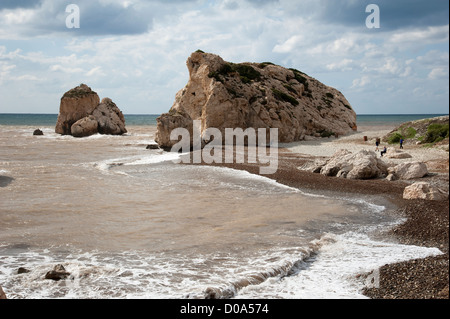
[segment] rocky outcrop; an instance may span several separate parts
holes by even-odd
[[[90,115],[98,105],[100,101],[99,97],[96,92],[92,91],[91,88],[84,84],[83,84],[66,92],[61,99],[60,108],[55,130],[56,133],[64,135],[71,135],[71,128],[73,124],[81,119]]]
[[[7,297],[1,286],[0,287],[0,300],[8,299],[7,298]]]
[[[448,199],[448,195],[443,191],[432,186],[426,182],[417,182],[405,188],[403,195],[403,199],[413,199],[436,200],[444,200]]]
[[[115,135],[121,135],[127,132],[125,125],[125,120],[123,115],[119,108],[108,98],[104,98],[101,103],[99,97],[96,92],[92,91],[91,88],[84,84],[81,85],[66,92],[61,99],[60,109],[55,129],[55,132],[64,135],[72,135],[76,137],[82,137],[92,135],[97,133]]]
[[[218,128],[224,137],[224,128],[278,128],[279,142],[291,142],[301,140],[308,136],[320,136],[327,137],[334,134],[342,135],[356,129],[356,115],[346,98],[338,91],[295,69],[289,69],[269,63],[244,63],[236,64],[225,61],[217,55],[196,51],[188,58],[187,65],[189,72],[189,80],[186,86],[176,94],[175,101],[169,112],[161,115],[157,120],[157,131],[155,140],[162,148],[169,148],[178,141],[170,141],[170,133],[173,129],[182,127],[192,131],[192,120],[201,120],[201,135],[209,128]]]

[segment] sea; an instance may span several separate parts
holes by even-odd
[[[206,165],[191,165],[179,163],[180,154],[145,148],[154,142],[157,115],[125,115],[128,133],[122,136],[95,135],[80,139],[54,133],[57,114],[0,114],[0,285],[10,299],[201,299],[210,297],[232,299],[364,299],[362,292],[364,285],[377,285],[377,269],[384,264],[442,254],[438,249],[403,245],[379,235],[380,231],[403,221],[389,212],[396,207],[375,196],[325,195],[283,185],[270,178],[235,169]],[[409,121],[439,115],[360,115],[358,126],[392,126]],[[44,278],[56,265],[62,265],[69,274],[67,278],[57,281]],[[33,136],[33,131],[39,128],[44,132],[43,136]],[[372,273],[371,281],[358,274]]]

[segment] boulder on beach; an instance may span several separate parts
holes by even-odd
[[[200,133],[202,137],[208,128],[218,129],[225,140],[225,129],[246,128],[277,128],[279,141],[285,143],[302,140],[307,136],[317,136],[328,137],[332,135],[343,135],[356,129],[356,114],[342,93],[295,69],[289,69],[270,63],[233,63],[224,61],[220,56],[200,51],[191,54],[187,61],[189,80],[186,86],[176,94],[175,101],[169,112],[161,115],[157,120],[157,131],[155,141],[164,149],[170,148],[179,141],[170,141],[170,133],[177,128],[187,128],[192,135],[192,121],[197,120],[201,121]]]
[[[448,200],[448,195],[444,191],[439,189],[432,186],[426,182],[418,182],[409,186],[404,189],[403,198],[409,200],[413,199],[436,200]]]
[[[394,148],[387,148],[387,153],[382,157],[393,159],[402,159],[411,158],[413,157],[409,154],[402,151],[398,150]]]
[[[121,135],[127,132],[125,125],[125,119],[119,108],[108,98],[104,98],[101,103],[98,94],[85,84],[81,85],[66,92],[61,99],[60,109],[55,129],[56,133],[64,135],[72,135],[75,137],[80,137],[89,136],[97,133],[113,135]],[[97,122],[96,126],[93,121]]]
[[[394,174],[398,179],[409,180],[414,179],[421,178],[427,175],[428,173],[428,169],[426,164],[422,162],[407,162],[396,165],[395,167],[393,167],[389,168],[389,174]]]
[[[311,164],[308,164],[300,168],[301,169],[316,173],[319,173],[326,176],[333,176],[350,179],[369,179],[378,178],[386,175],[388,166],[382,160],[378,158],[375,152],[366,150],[362,150],[356,153],[353,153],[347,150],[343,149],[336,152],[327,160],[319,160]]]

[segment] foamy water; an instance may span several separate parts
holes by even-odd
[[[269,178],[227,168],[174,164],[180,154],[145,149],[146,145],[153,142],[155,127],[129,127],[127,136],[96,136],[80,139],[55,134],[52,127],[43,127],[44,136],[32,136],[33,128],[25,126],[0,126],[0,284],[10,298],[204,298],[207,294],[225,298],[363,298],[360,292],[363,283],[355,278],[356,274],[370,271],[387,263],[439,254],[439,250],[377,241],[370,237],[371,232],[399,221],[385,215],[385,205],[369,198],[331,198],[311,194],[280,184]],[[57,264],[62,264],[71,275],[68,279],[58,282],[44,279],[45,274]],[[18,267],[26,267],[30,272],[17,275]]]

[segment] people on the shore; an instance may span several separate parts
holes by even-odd
[[[376,140],[376,151],[380,151],[379,150],[380,139],[378,137]]]
[[[404,141],[402,137],[400,140],[400,149],[403,149],[403,143]]]
[[[381,153],[381,157],[383,157],[383,155],[387,153],[387,149],[385,145],[384,148],[381,152],[380,155]]]

